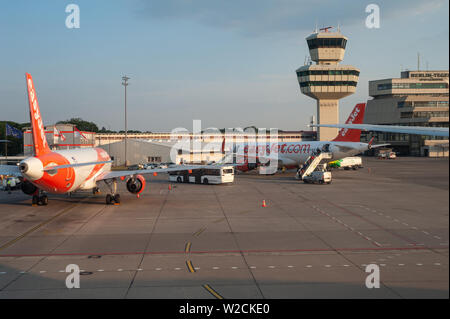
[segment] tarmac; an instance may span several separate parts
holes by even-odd
[[[32,207],[30,197],[17,190],[12,193],[0,192],[0,299],[19,298],[197,298],[217,299],[252,298],[293,298],[449,298],[449,159],[402,157],[393,160],[379,160],[375,158],[363,158],[364,167],[355,171],[334,170],[331,185],[305,184],[294,179],[294,172],[279,173],[273,176],[262,176],[253,172],[235,175],[235,183],[228,185],[173,184],[170,191],[167,175],[149,176],[146,189],[139,199],[127,192],[124,183],[120,183],[121,205],[105,205],[105,194],[75,193],[72,197],[49,195],[49,205]],[[81,271],[80,288],[67,289],[66,280],[70,274],[65,268],[71,264],[77,265]],[[380,287],[368,289],[366,266],[374,263],[379,267]]]

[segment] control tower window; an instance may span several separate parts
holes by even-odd
[[[311,39],[307,40],[308,45],[309,49],[326,48],[340,48],[345,49],[347,41],[346,39],[342,38],[314,38],[316,39]]]
[[[359,76],[360,72],[356,70],[308,70],[306,71],[301,71],[297,72],[297,76],[300,77],[304,76],[317,75],[348,75]]]

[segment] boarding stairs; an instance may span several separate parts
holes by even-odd
[[[296,177],[298,179],[303,180],[303,178],[310,175],[324,159],[331,159],[332,157],[332,153],[326,152],[322,152],[318,154],[313,154],[309,157],[308,158],[303,165],[298,171]]]

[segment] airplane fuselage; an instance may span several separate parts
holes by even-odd
[[[355,142],[349,142],[319,141],[309,141],[305,142],[283,142],[279,143],[253,144],[236,144],[235,152],[241,159],[245,158],[249,163],[256,162],[256,158],[260,163],[262,159],[278,160],[282,166],[289,168],[297,167],[302,164],[318,149],[323,152],[328,152],[332,154],[332,158],[329,161],[340,159],[361,153],[369,149],[369,145],[367,143]]]
[[[23,175],[27,180],[40,189],[50,193],[62,194],[81,189],[91,189],[96,187],[96,177],[100,174],[111,170],[111,163],[96,164],[84,166],[61,168],[57,170],[46,170],[54,166],[97,162],[110,161],[110,157],[107,152],[100,148],[87,148],[85,149],[61,150],[51,152],[35,157],[30,157],[22,161],[19,165]]]

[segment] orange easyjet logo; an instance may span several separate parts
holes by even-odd
[[[354,111],[350,116],[346,124],[352,124],[354,120],[355,120],[358,115],[360,111],[360,110],[357,106]],[[344,136],[345,136],[348,131],[348,128],[344,128],[341,135]]]

